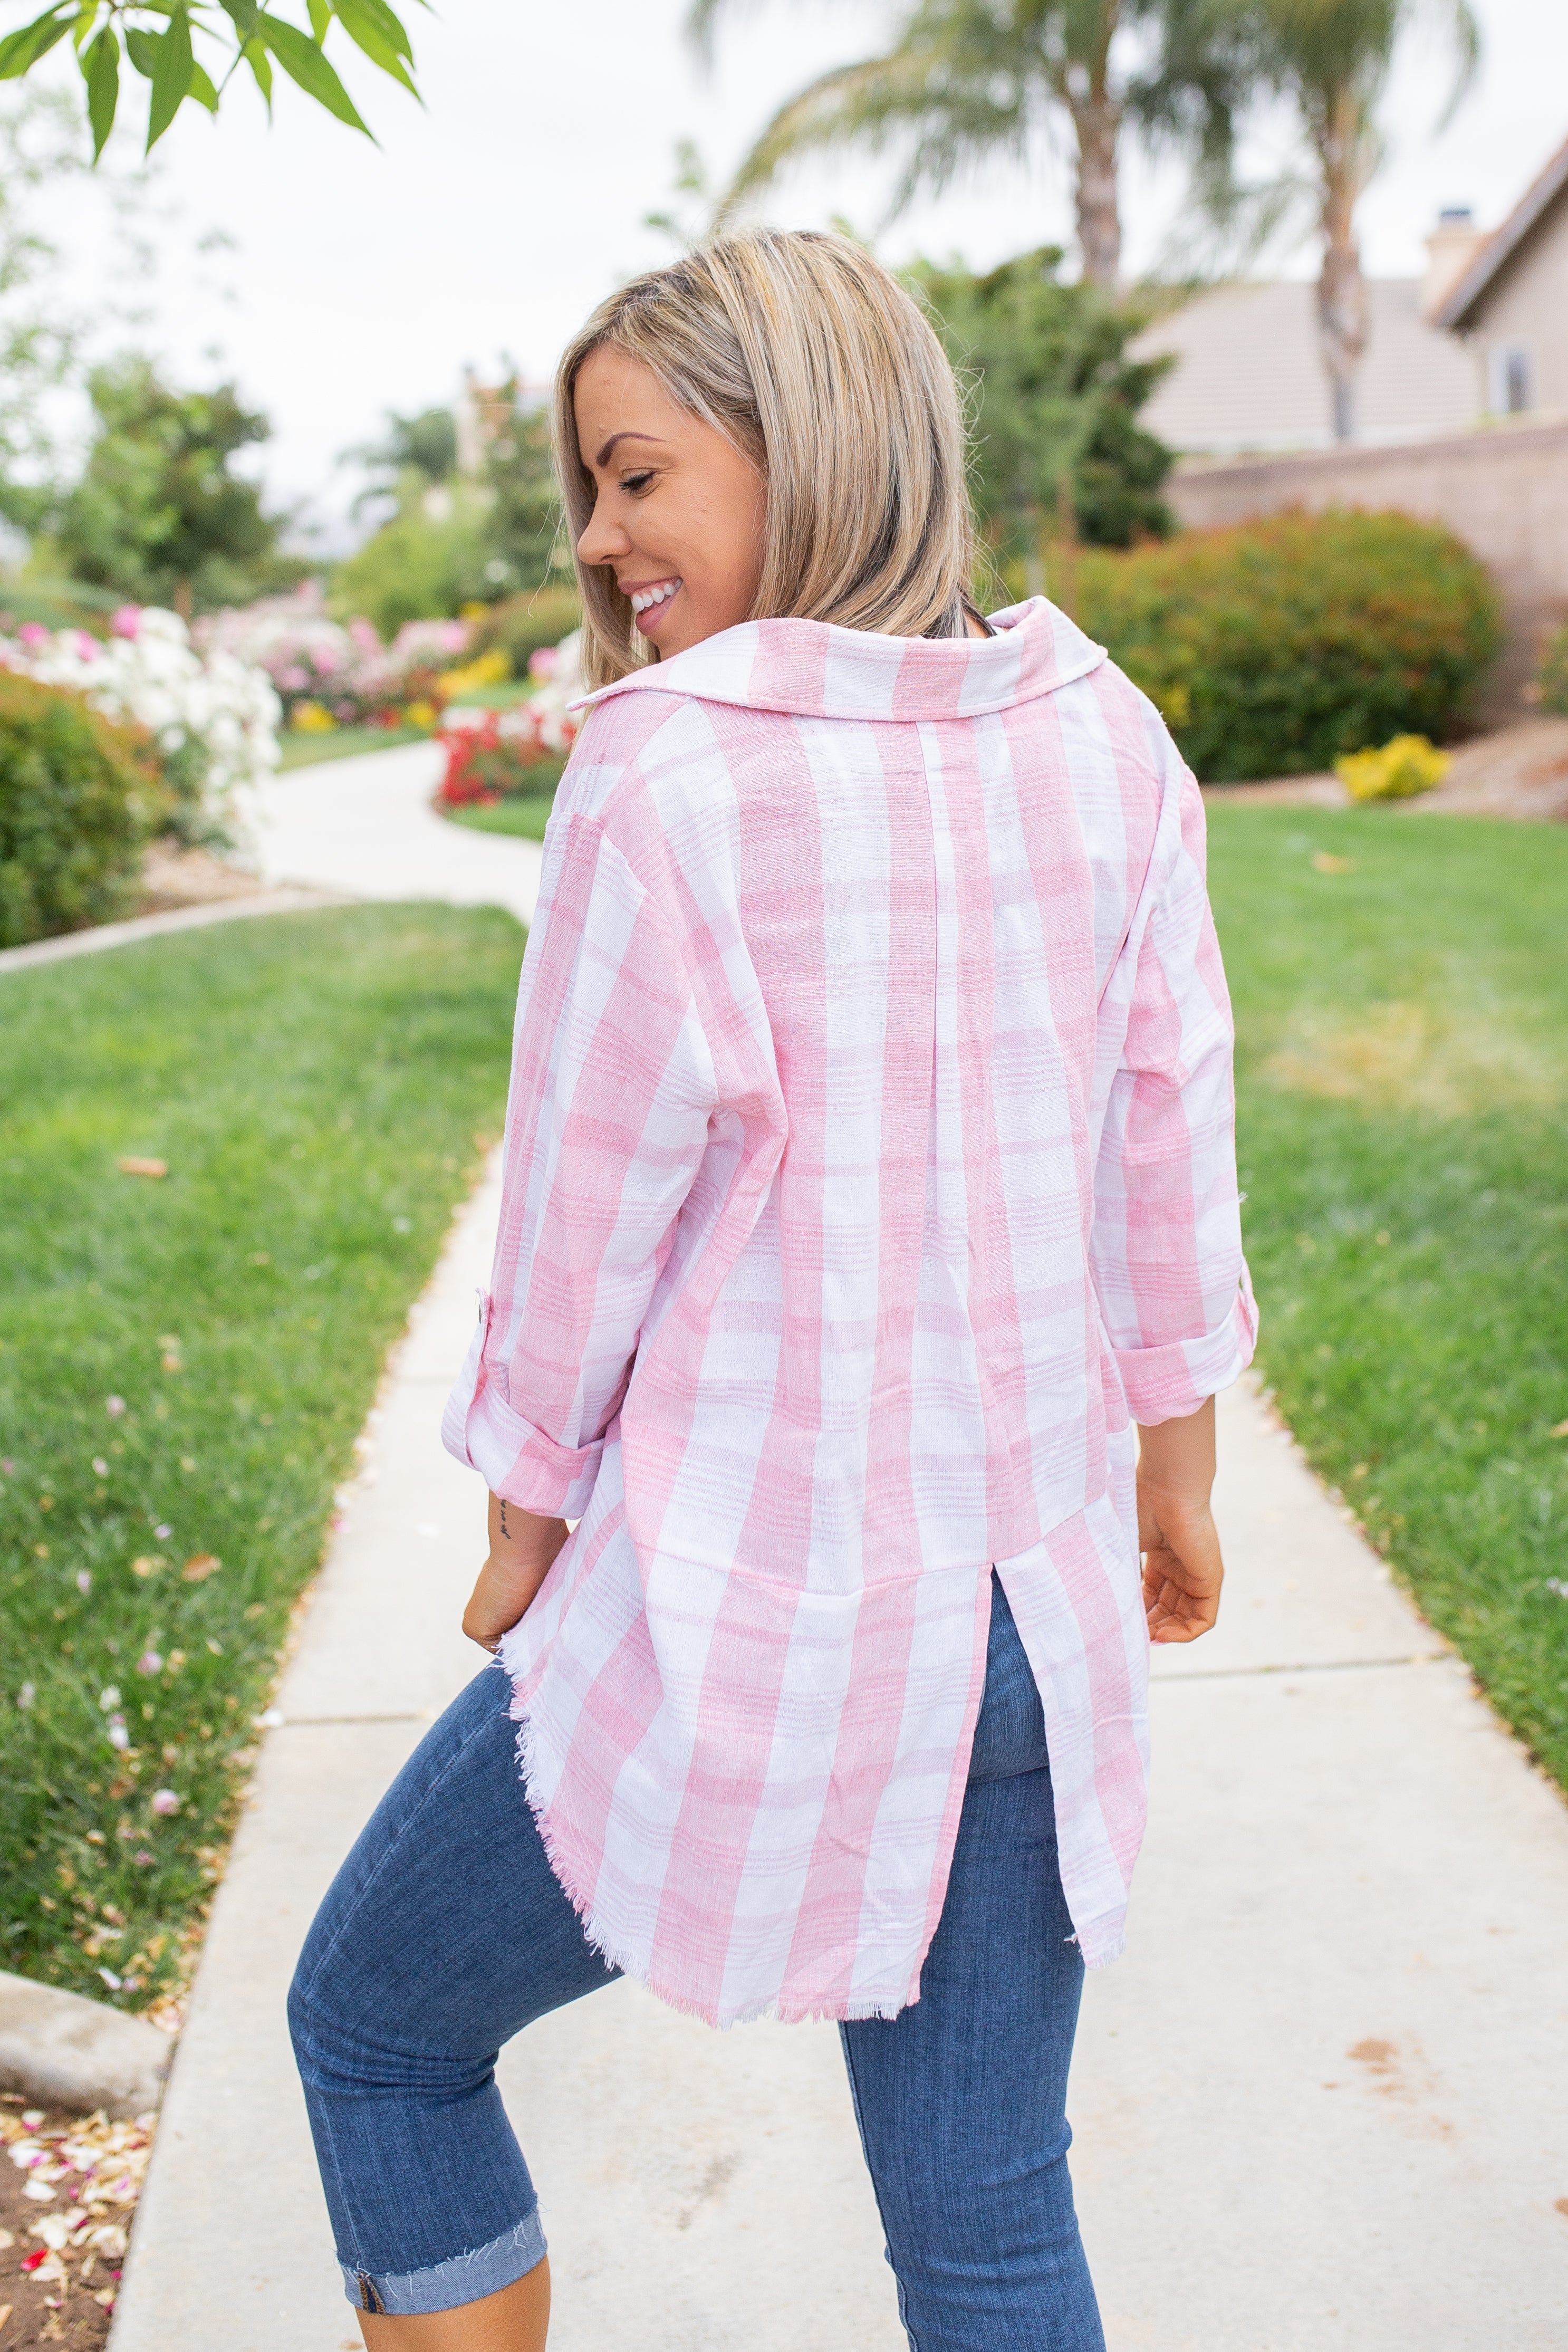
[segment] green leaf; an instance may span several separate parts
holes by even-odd
[[[221,4],[234,24],[242,45],[250,42],[256,35],[260,12],[258,0],[221,0]]]
[[[259,35],[287,76],[339,120],[371,136],[337,74],[315,42],[298,28],[263,10],[258,18]]]
[[[322,45],[331,20],[331,10],[328,0],[308,0],[308,10],[310,21],[313,38],[319,47]]]
[[[413,66],[413,55],[408,34],[395,12],[386,0],[355,0],[354,14],[376,26],[385,46]],[[336,11],[347,25],[348,17],[343,8],[338,7]]]
[[[270,117],[273,83],[271,63],[259,38],[252,38],[246,43],[243,54],[267,105]]]
[[[88,91],[89,121],[94,139],[94,163],[98,162],[114,122],[118,102],[120,45],[112,25],[107,22],[84,55],[83,62]]]
[[[200,62],[193,62],[187,95],[215,115],[219,106],[219,92]]]
[[[125,39],[126,52],[134,68],[146,79],[152,79],[157,61],[158,45],[163,36],[150,34],[141,28],[128,27]]]
[[[152,81],[147,146],[149,152],[171,124],[191,86],[193,66],[190,23],[187,14],[180,7],[172,17],[168,32],[156,37],[157,52]]]
[[[20,78],[69,30],[77,14],[73,5],[63,14],[53,8],[0,43],[0,79]]]
[[[379,17],[392,16],[390,9],[376,9],[372,0],[334,0],[335,13],[354,42],[371,61],[418,98],[418,92],[402,57],[387,39]],[[397,28],[404,45],[404,54],[408,54],[406,37],[400,24]]]

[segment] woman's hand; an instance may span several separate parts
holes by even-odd
[[[1215,1625],[1224,1572],[1218,1538],[1208,1504],[1215,1469],[1215,1415],[1212,1397],[1194,1415],[1141,1429],[1137,1487],[1140,1548],[1144,1555],[1144,1596],[1150,1637],[1154,1643],[1189,1642]]]
[[[516,1505],[492,1495],[489,1499],[489,1552],[461,1621],[464,1633],[493,1654],[502,1636],[519,1622],[537,1594],[570,1532],[565,1520],[528,1513]]]

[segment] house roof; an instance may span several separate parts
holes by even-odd
[[[1485,244],[1436,313],[1435,325],[1453,332],[1469,324],[1474,311],[1504,267],[1568,187],[1568,143],[1566,140],[1517,205],[1513,212]]]
[[[1171,355],[1178,364],[1157,386],[1141,416],[1149,428],[1178,451],[1212,456],[1333,446],[1333,400],[1319,346],[1315,289],[1309,281],[1240,281],[1207,289],[1133,341],[1130,352],[1138,360]],[[1370,336],[1356,387],[1358,443],[1392,444],[1465,431],[1476,421],[1479,395],[1473,360],[1455,340],[1434,330],[1421,315],[1419,282],[1375,278],[1367,283]]]

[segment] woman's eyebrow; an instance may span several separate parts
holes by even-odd
[[[620,441],[630,438],[652,442],[655,446],[664,446],[657,436],[650,436],[632,428],[626,428],[612,436],[601,447],[593,462],[598,467],[601,467],[606,465],[612,452]]]

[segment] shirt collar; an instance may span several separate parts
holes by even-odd
[[[1045,695],[1096,668],[1107,654],[1042,596],[990,615],[996,635],[987,639],[914,639],[878,635],[804,619],[774,619],[740,624],[670,657],[639,668],[572,706],[580,709],[628,692],[653,691],[804,717],[915,721],[977,716]]]

